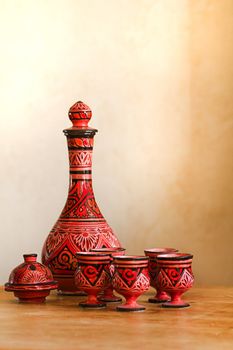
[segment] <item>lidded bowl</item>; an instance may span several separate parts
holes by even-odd
[[[5,290],[7,291],[14,292],[15,297],[17,297],[20,302],[30,303],[37,303],[44,302],[46,297],[50,294],[50,290],[57,289],[58,285],[56,281],[54,281],[52,274],[49,268],[42,264],[37,261],[37,254],[23,254],[24,262],[19,265],[13,269],[9,277],[9,281],[5,285]]]

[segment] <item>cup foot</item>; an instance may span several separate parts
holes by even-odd
[[[128,305],[120,305],[116,307],[117,312],[118,311],[125,312],[133,312],[144,311],[145,309],[146,308],[140,305],[136,306],[129,307],[131,306]]]
[[[79,306],[83,308],[98,309],[105,308],[106,306],[106,304],[104,303],[99,302],[95,303],[81,302],[80,301]]]
[[[98,299],[98,300],[103,302],[114,303],[121,302],[122,300],[123,299],[114,295],[108,297],[100,296]]]
[[[183,308],[190,307],[190,304],[183,302],[184,301],[174,302],[170,301],[169,303],[169,301],[164,303],[161,306],[164,308]]]
[[[166,299],[162,299],[155,297],[151,298],[149,298],[148,301],[150,303],[159,303],[160,304],[168,301],[171,299],[164,298]]]

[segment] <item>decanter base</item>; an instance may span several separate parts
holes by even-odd
[[[85,296],[86,294],[85,292],[78,290],[74,282],[74,277],[73,275],[67,276],[65,276],[53,274],[54,278],[58,283],[58,295],[65,296]]]

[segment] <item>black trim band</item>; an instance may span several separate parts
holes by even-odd
[[[80,170],[76,171],[74,170],[70,170],[70,174],[92,174],[92,171],[90,170]]]
[[[89,138],[93,138],[97,131],[99,130],[95,129],[91,129],[93,128],[87,129],[75,128],[71,128],[69,129],[64,129],[63,131],[66,136],[70,138],[81,137]]]
[[[83,151],[93,150],[93,147],[87,147],[83,146],[85,147],[79,146],[71,146],[73,147],[68,147],[68,150],[85,150]]]

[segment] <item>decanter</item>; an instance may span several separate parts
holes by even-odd
[[[42,252],[42,262],[49,267],[52,272],[54,278],[59,284],[59,292],[62,294],[77,294],[77,289],[74,282],[74,274],[77,267],[77,261],[76,252],[88,251],[95,248],[121,247],[121,244],[104,218],[95,200],[92,184],[92,156],[94,136],[97,130],[89,127],[88,124],[92,116],[92,111],[87,105],[80,101],[72,106],[69,110],[69,117],[73,126],[63,131],[67,138],[69,158],[69,172],[70,176],[68,196],[67,200],[60,216],[48,236],[44,244]]]

